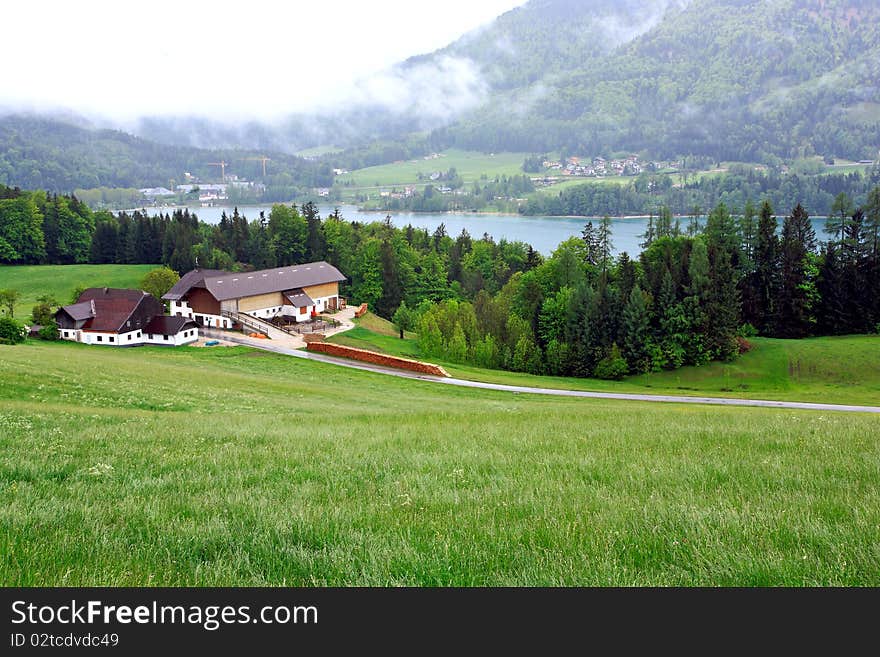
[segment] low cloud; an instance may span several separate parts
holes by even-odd
[[[416,114],[425,128],[446,123],[463,113],[478,106],[485,98],[488,92],[488,86],[477,66],[468,58],[446,55],[438,58],[394,67],[386,71],[361,79],[338,95],[324,98],[330,103],[319,109],[339,109],[344,111],[347,106],[356,105],[382,108],[394,114]]]
[[[637,11],[630,12],[624,18],[624,14],[617,14],[595,19],[595,25],[603,31],[610,46],[615,47],[626,43],[648,32],[662,20],[667,11],[684,9],[690,4],[691,0],[657,0],[650,9],[646,3],[640,3]]]

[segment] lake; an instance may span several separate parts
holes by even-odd
[[[426,229],[432,234],[441,223],[445,225],[447,234],[455,238],[464,228],[476,240],[486,232],[496,240],[521,241],[530,244],[543,255],[548,255],[563,241],[573,236],[580,236],[585,224],[591,220],[596,226],[602,218],[576,218],[467,213],[419,213],[391,212],[392,222],[396,227],[404,227],[410,223],[413,227]],[[612,218],[612,240],[615,253],[627,252],[633,257],[641,252],[640,243],[648,222],[647,218]],[[347,205],[331,206],[319,205],[321,216],[325,217],[339,207],[340,213],[346,220],[363,222],[382,221],[388,212],[361,212],[354,206]],[[218,223],[224,210],[231,217],[233,206],[193,208],[200,220],[210,223]],[[240,206],[238,211],[250,220],[258,217],[261,210],[268,216],[272,206]],[[819,240],[824,239],[824,218],[816,217],[810,219]],[[686,228],[688,218],[681,218],[682,230]],[[781,227],[782,216],[778,220]]]

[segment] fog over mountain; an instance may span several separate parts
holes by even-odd
[[[596,0],[589,2],[566,0],[533,0],[468,33],[435,53],[418,55],[314,99],[312,111],[291,113],[287,118],[273,121],[215,121],[202,116],[149,116],[123,126],[144,137],[168,143],[210,147],[238,146],[292,151],[327,143],[345,146],[374,139],[395,138],[412,131],[424,131],[446,126],[470,111],[482,107],[495,91],[530,85],[577,65],[583,52],[606,53],[655,27],[669,9],[682,9],[690,0]]]
[[[322,76],[341,81],[314,94],[307,81],[297,81],[297,70],[320,68],[320,56],[287,68],[275,61],[281,82],[296,89],[300,97],[291,109],[257,90],[230,85],[230,94],[253,99],[254,113],[230,116],[181,111],[147,112],[121,120],[96,114],[85,118],[67,115],[62,120],[98,127],[116,127],[160,143],[208,148],[245,148],[292,153],[315,146],[355,147],[376,140],[400,141],[414,134],[430,134],[431,144],[490,151],[511,150],[538,152],[562,148],[582,152],[643,149],[665,157],[694,153],[720,158],[763,159],[822,153],[858,158],[872,154],[880,141],[880,94],[877,83],[880,60],[880,6],[873,0],[531,0],[466,33],[444,47],[348,80],[343,69],[322,68]],[[330,38],[327,48],[347,48],[354,60],[383,34],[368,34],[343,46]],[[194,84],[201,84],[205,72],[194,69]],[[407,29],[400,23],[389,35]]]

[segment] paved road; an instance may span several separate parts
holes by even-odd
[[[509,392],[517,394],[538,394],[556,396],[651,402],[777,408],[788,409],[855,412],[880,414],[880,406],[863,406],[731,398],[639,394],[633,393],[613,393],[506,385],[432,376],[334,357],[323,354],[273,345],[271,341],[250,339],[201,329],[202,335],[245,345],[276,353],[328,363],[349,368],[370,371],[398,377],[455,386]]]

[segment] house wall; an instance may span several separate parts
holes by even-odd
[[[158,334],[146,334],[146,344],[152,345],[173,346],[179,346],[191,343],[198,339],[198,330],[195,326],[191,328],[187,328],[175,335],[171,336],[166,336]]]
[[[193,317],[193,310],[185,299],[178,301],[169,301],[169,314],[174,316]]]
[[[211,314],[193,313],[192,318],[201,326],[223,328],[227,329],[232,327],[232,319],[218,315]]]
[[[327,297],[338,296],[338,283],[335,282],[302,288],[305,293],[314,300],[323,297]]]
[[[245,297],[238,300],[239,311],[251,313],[253,311],[263,310],[269,308],[276,308],[283,305],[284,301],[281,292],[277,292],[267,294]]]
[[[87,344],[101,346],[138,346],[146,344],[174,346],[179,346],[193,342],[198,339],[198,328],[192,327],[180,332],[174,336],[169,336],[168,341],[164,340],[162,335],[155,334],[152,338],[141,330],[120,334],[105,332],[87,331],[67,329],[61,329],[61,335],[62,339],[81,342]]]
[[[110,332],[86,331],[78,331],[81,343],[103,346],[134,346],[144,344],[146,340],[145,334],[140,330],[117,334]]]
[[[315,303],[315,310],[319,313],[323,312],[332,306],[338,307],[338,282],[330,283],[303,288],[303,290]],[[330,302],[335,299],[335,303]]]
[[[300,313],[301,307],[292,306],[288,303],[282,307],[282,313],[289,319],[291,319],[297,322],[308,321],[311,317],[311,313],[315,306],[311,305],[306,306],[306,313]]]

